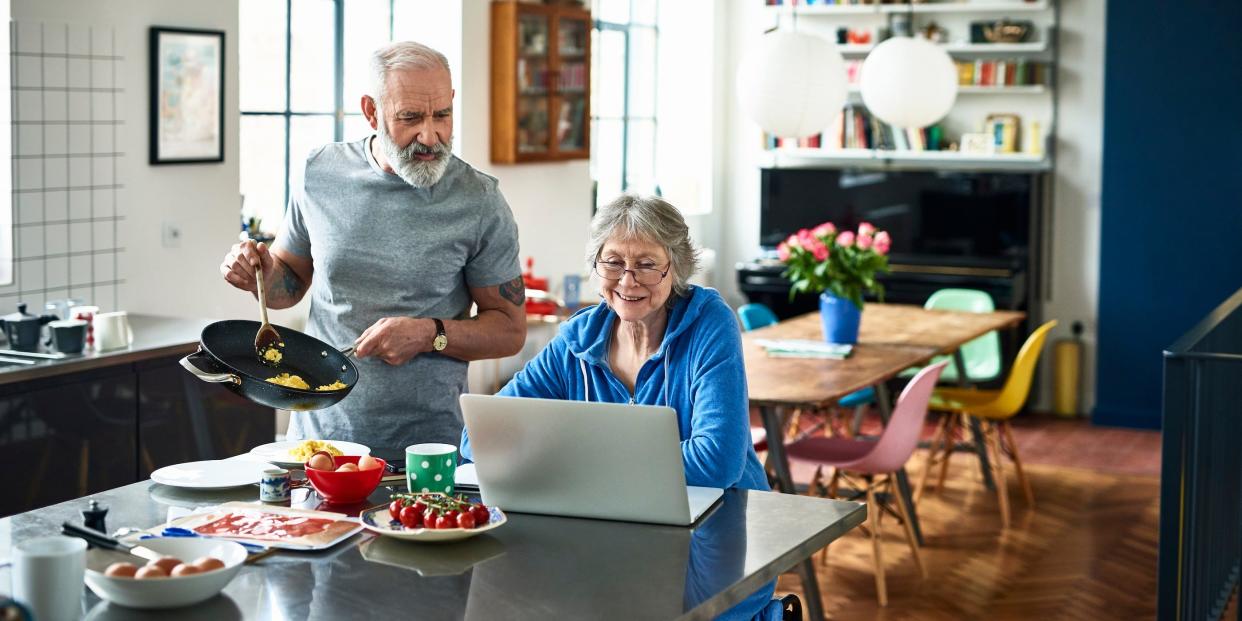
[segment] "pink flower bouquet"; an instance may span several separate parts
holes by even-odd
[[[864,293],[873,293],[882,299],[883,287],[875,278],[876,274],[889,272],[887,255],[891,246],[890,235],[866,222],[860,224],[857,231],[840,231],[829,221],[810,229],[803,229],[790,236],[778,246],[778,257],[787,267],[784,275],[792,281],[791,298],[800,293],[826,293],[851,301],[860,311],[864,304]]]

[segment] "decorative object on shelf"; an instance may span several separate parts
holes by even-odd
[[[765,131],[780,137],[802,137],[816,134],[828,127],[848,97],[844,59],[834,45],[820,37],[803,33],[777,31],[765,35],[741,62],[737,75],[737,94],[742,111]]]
[[[977,132],[975,133],[962,133],[961,138],[960,150],[963,154],[982,155],[992,155],[996,152],[992,134],[984,132]]]
[[[224,118],[224,31],[218,31],[157,27],[150,28],[150,146],[149,163],[153,165],[222,162],[224,158],[223,140]]]
[[[997,153],[1014,153],[1018,151],[1020,137],[1019,130],[1021,123],[1020,117],[1015,114],[1002,114],[998,113],[988,115],[985,120],[985,126],[993,141]]]
[[[1043,140],[1040,123],[1036,119],[1029,122],[1024,143],[1024,151],[1028,154],[1034,156],[1043,156]]]
[[[1001,19],[1002,20],[971,22],[971,43],[1016,43],[1027,42],[1034,29],[1033,22],[1028,20],[1016,21]]]
[[[830,343],[856,343],[864,293],[872,293],[883,299],[883,287],[875,278],[876,274],[889,272],[887,255],[891,246],[891,239],[887,231],[878,231],[871,223],[861,222],[857,231],[838,231],[831,222],[825,222],[812,229],[802,229],[779,244],[777,250],[779,259],[787,266],[783,275],[791,281],[790,300],[800,293],[819,293],[821,316],[825,340]]]
[[[948,31],[939,25],[935,21],[931,21],[919,31],[920,36],[929,41],[935,43],[945,43],[948,39]]]
[[[892,125],[903,128],[919,128],[935,123],[947,114],[955,102],[958,84],[958,70],[944,48],[925,40],[907,37],[893,37],[879,44],[864,60],[860,82],[860,88],[864,104],[875,116]]]

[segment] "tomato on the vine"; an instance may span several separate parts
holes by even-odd
[[[403,507],[402,501],[399,499],[392,501],[389,506],[389,512],[393,520],[400,520],[400,513]]]
[[[444,515],[439,517],[436,521],[436,529],[449,529],[457,527],[457,520]]]
[[[473,507],[470,510],[477,524],[481,525],[489,523],[490,518],[490,513],[486,506],[480,504]]]
[[[423,514],[423,522],[427,528],[435,528],[436,523],[439,516],[438,512],[433,508],[428,508]]]
[[[476,527],[476,521],[473,512],[469,511],[464,511],[457,517],[458,527],[466,529],[472,529]]]
[[[416,500],[412,505],[415,509],[415,510],[421,514],[427,510],[427,505],[420,500]]]
[[[422,525],[421,515],[416,512],[413,507],[403,507],[399,514],[399,519],[403,526],[407,528],[418,528]]]

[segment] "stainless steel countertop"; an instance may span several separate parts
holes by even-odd
[[[735,605],[763,585],[862,522],[867,508],[857,503],[767,492],[732,490],[693,528],[510,513],[504,526],[463,542],[420,545],[362,533],[323,552],[283,551],[242,569],[221,595],[196,606],[163,612],[184,620],[345,618],[506,619],[710,619]],[[88,497],[110,508],[106,519],[109,530],[124,526],[144,528],[164,523],[170,506],[190,508],[233,500],[258,500],[255,486],[215,492],[192,492],[145,481]],[[88,505],[86,497],[0,520],[0,558],[8,558],[12,542],[59,532],[62,521],[81,523],[80,510]],[[136,612],[107,604],[84,587],[83,610],[92,619],[134,619]],[[312,491],[295,489],[295,506],[327,509]],[[386,502],[391,489],[381,486],[368,500],[371,505]],[[0,590],[10,582],[11,569],[1,568]]]
[[[196,350],[202,328],[213,321],[208,319],[175,318],[140,314],[129,314],[129,321],[134,337],[132,345],[126,348],[103,352],[88,351],[81,354],[71,354],[57,360],[40,360],[32,365],[0,365],[0,385],[4,385],[67,374],[154,358],[191,353]]]

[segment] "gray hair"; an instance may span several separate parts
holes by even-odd
[[[641,240],[656,243],[664,247],[670,259],[670,275],[673,279],[673,294],[679,297],[686,295],[689,289],[688,281],[699,269],[699,251],[694,246],[689,236],[689,229],[679,210],[662,198],[625,193],[598,210],[591,223],[586,258],[592,273],[605,244],[615,236],[625,240]]]
[[[378,108],[386,93],[386,80],[389,73],[394,70],[417,68],[422,69],[431,69],[442,68],[452,76],[447,58],[440,52],[428,46],[412,41],[402,41],[390,43],[375,50],[372,54],[370,62],[370,76],[371,82],[368,94],[374,99]]]

